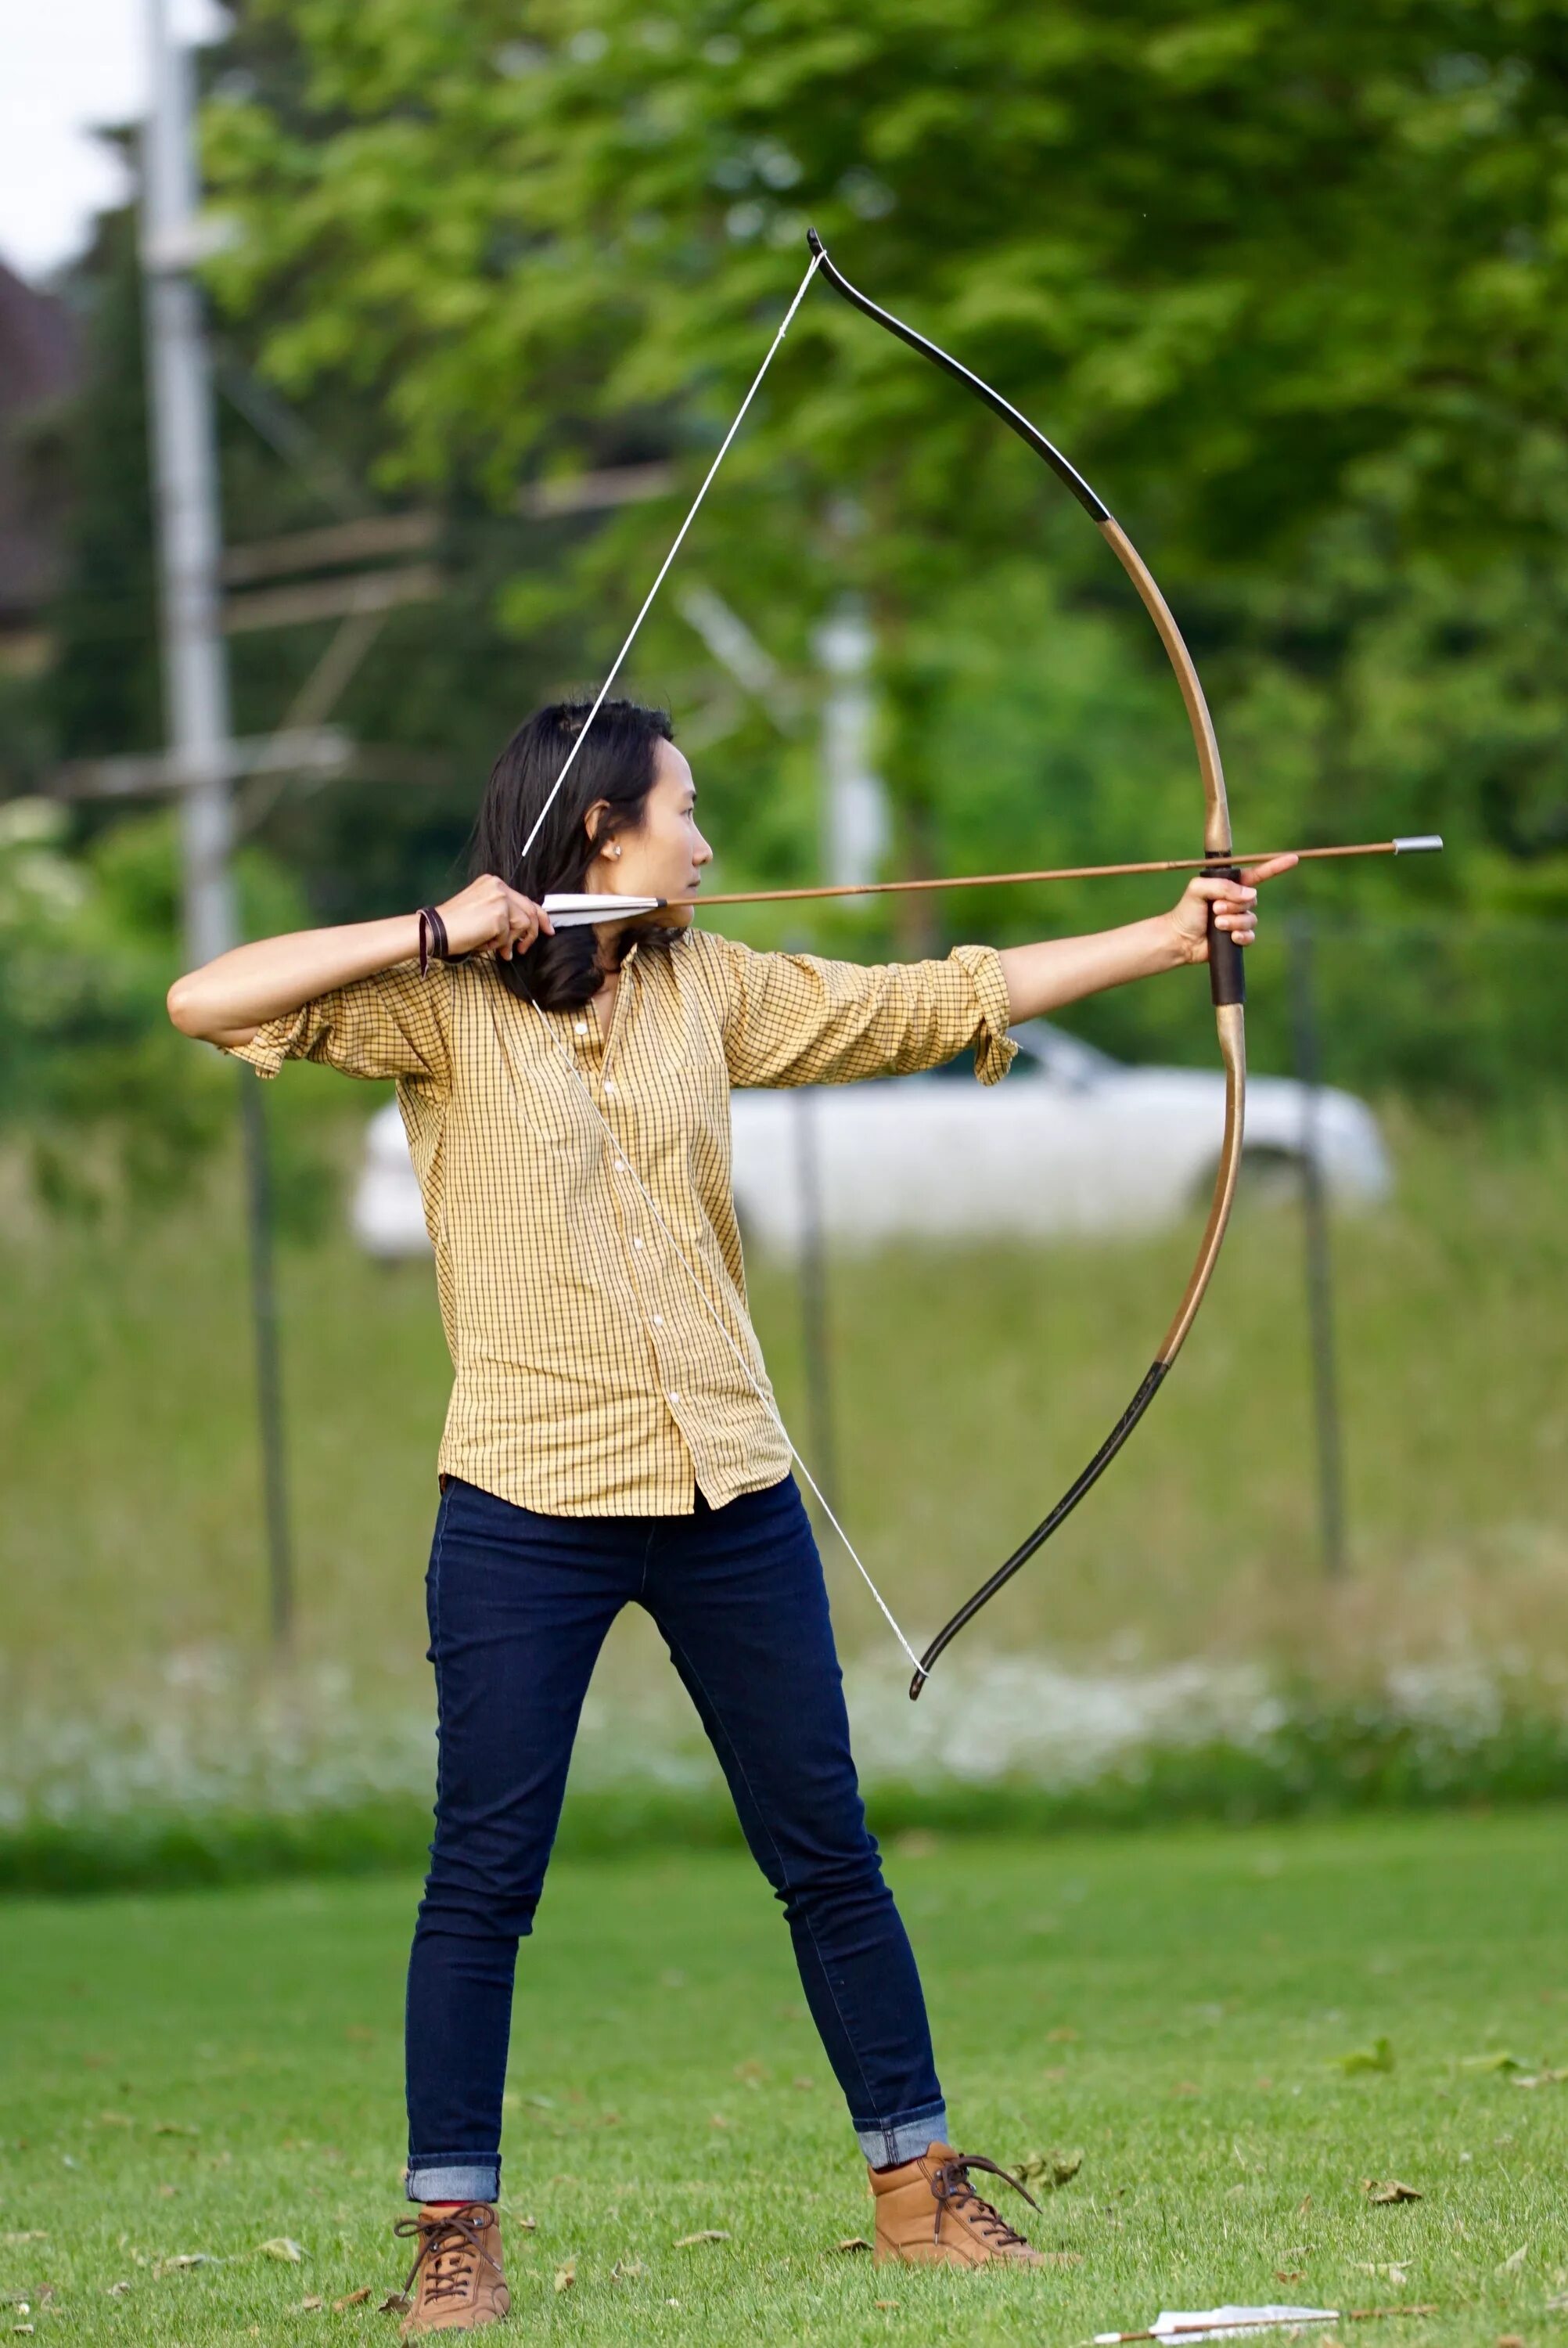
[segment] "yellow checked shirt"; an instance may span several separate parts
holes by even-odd
[[[261,1029],[235,1053],[270,1077],[291,1057],[323,1062],[361,1079],[395,1078],[436,1257],[441,1317],[456,1375],[437,1467],[510,1502],[564,1516],[689,1514],[697,1483],[712,1506],[779,1481],[791,1464],[749,1313],[731,1181],[730,1087],[840,1081],[932,1068],[973,1044],[979,1081],[997,1082],[1012,1059],[1005,983],[993,949],[961,945],[946,960],[870,967],[753,949],[694,930],[665,954],[628,954],[608,1039],[592,1011],[546,1014],[508,993],[486,958],[420,971],[409,963],[333,991]]]

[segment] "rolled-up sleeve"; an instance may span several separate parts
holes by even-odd
[[[226,1047],[231,1056],[251,1065],[261,1077],[275,1077],[287,1059],[311,1060],[361,1079],[447,1080],[449,1056],[446,1015],[448,978],[445,967],[438,965],[424,977],[411,962],[322,994],[294,1012],[261,1025],[248,1043]]]
[[[724,1045],[731,1082],[737,1086],[784,1086],[915,1072],[938,1066],[972,1045],[978,1078],[990,1085],[1004,1076],[1018,1048],[1008,1038],[1009,999],[998,953],[989,946],[959,945],[944,960],[868,966],[795,953],[758,953],[731,941],[713,940],[724,957],[726,987]]]

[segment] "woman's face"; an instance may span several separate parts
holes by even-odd
[[[702,870],[712,860],[712,850],[698,829],[694,812],[695,788],[687,758],[671,743],[661,739],[656,744],[655,783],[644,802],[642,825],[606,841],[586,877],[590,889],[624,894],[674,899],[692,896],[700,886]],[[685,926],[692,919],[690,909],[660,919]]]

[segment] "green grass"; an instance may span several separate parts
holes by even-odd
[[[748,1861],[722,1852],[559,1863],[520,1967],[503,2203],[537,2225],[508,2230],[519,2335],[586,2342],[1025,2343],[1042,2348],[1225,2297],[1337,2305],[1430,2300],[1441,2312],[1346,2335],[1409,2348],[1472,2348],[1515,2332],[1534,2346],[1562,2332],[1545,2304],[1568,2284],[1568,2085],[1524,2089],[1468,2058],[1506,2052],[1532,2065],[1568,2057],[1568,1818],[1547,1810],[1520,1817],[1376,1820],[1233,1833],[1206,1829],[1043,1844],[907,1840],[888,1862],[924,1967],[956,2132],[967,2146],[1011,2160],[1037,2148],[1083,2147],[1080,2176],[1026,2223],[1069,2262],[1032,2277],[881,2271],[834,2245],[868,2227],[861,2168],[790,1968],[785,1931]],[[14,1901],[0,1917],[0,2291],[30,2299],[38,2340],[179,2344],[393,2337],[392,2318],[331,2302],[369,2285],[379,2300],[403,2275],[389,2233],[402,2153],[398,2027],[412,1884],[381,1880],[70,1903]],[[1364,2178],[1408,2180],[1421,2200],[1374,2208]],[[1384,2036],[1393,2067],[1348,2072],[1338,2060]],[[298,2266],[260,2253],[280,2236],[303,2247]],[[730,2240],[677,2250],[676,2238],[710,2227]]]
[[[1568,1645],[1568,1323],[1560,1307],[1568,1276],[1568,1126],[1549,1124],[1528,1143],[1393,1119],[1401,1182],[1397,1204],[1337,1230],[1338,1306],[1354,1570],[1341,1586],[1325,1587],[1318,1559],[1298,1225],[1288,1208],[1244,1211],[1189,1347],[1133,1445],[1039,1566],[1020,1576],[976,1635],[1006,1652],[1045,1646],[1061,1660],[1255,1656],[1353,1687],[1392,1656],[1548,1656]],[[39,1688],[59,1710],[101,1709],[133,1677],[211,1649],[259,1654],[266,1618],[242,1249],[234,1185],[221,1169],[206,1200],[149,1224],[90,1231],[38,1223],[13,1201],[0,1225],[0,1455],[7,1463],[0,1568],[8,1592],[0,1686]],[[904,1253],[836,1264],[831,1277],[845,1518],[906,1624],[920,1638],[999,1560],[1090,1455],[1140,1378],[1185,1276],[1193,1234],[1133,1244]],[[449,1378],[426,1265],[380,1270],[357,1256],[335,1223],[319,1243],[283,1251],[282,1334],[303,1657],[423,1702],[422,1570],[435,1501],[433,1458]],[[786,1412],[804,1442],[794,1290],[788,1276],[762,1261],[753,1267],[756,1314]],[[829,1555],[843,1647],[897,1657],[845,1560]],[[634,1687],[650,1650],[636,1638],[613,1642],[609,1670]]]

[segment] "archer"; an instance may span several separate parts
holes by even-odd
[[[437,1461],[441,1488],[426,1583],[440,1726],[436,1836],[410,1958],[406,2013],[409,2235],[416,2245],[405,2336],[489,2324],[509,2310],[498,2215],[502,2104],[518,1942],[533,1928],[589,1677],[611,1622],[630,1602],[652,1615],[723,1767],[748,1843],[787,1914],[804,1993],[871,2174],[877,2260],[1040,2264],[1040,2254],[973,2188],[970,2170],[1004,2171],[952,2147],[917,1970],[862,1810],[821,1563],[750,1315],[730,1180],[729,1088],[837,1082],[928,1069],[971,1047],[981,1083],[999,1081],[1014,1052],[1008,1028],[1105,989],[1209,959],[1211,938],[1253,942],[1258,887],[1296,860],[1284,854],[1232,877],[1194,874],[1172,911],[1124,927],[1005,949],[961,944],[944,959],[876,967],[750,948],[693,926],[692,904],[558,932],[540,901],[554,891],[695,898],[712,852],[698,827],[692,774],[662,713],[600,697],[544,706],[519,729],[495,765],[478,819],[476,880],[440,907],[242,945],[176,982],[168,1002],[175,1025],[275,1076],[288,1058],[313,1059],[364,1079],[394,1078],[425,1203],[455,1382]],[[917,1674],[922,1663],[870,1584]]]

